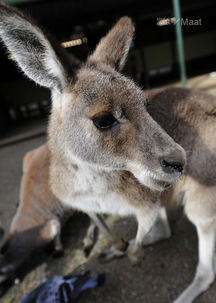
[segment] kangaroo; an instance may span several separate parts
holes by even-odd
[[[185,108],[173,103],[171,108],[176,115],[168,117],[172,121],[167,121],[167,126],[176,127],[176,131],[172,130],[167,131],[163,124],[166,120],[159,117],[164,111],[169,113],[169,106],[163,109],[155,102],[159,106],[152,106],[154,120],[147,110],[146,96],[140,88],[131,80],[121,74],[133,36],[134,26],[130,18],[122,17],[99,43],[94,51],[88,58],[85,63],[81,63],[63,49],[33,21],[14,8],[4,5],[0,5],[0,36],[20,68],[26,75],[37,83],[50,89],[53,103],[48,129],[48,143],[50,154],[50,186],[54,194],[62,203],[86,213],[101,227],[101,222],[96,214],[104,213],[125,216],[132,215],[137,219],[138,225],[136,238],[130,242],[127,253],[132,262],[137,262],[143,241],[160,216],[166,223],[166,214],[161,206],[163,193],[170,185],[187,184],[186,177],[199,183],[199,178],[194,178],[194,170],[197,176],[203,171],[196,169],[204,162],[203,166],[206,172],[204,149],[191,154],[188,161],[189,175],[186,166],[185,176],[180,183],[176,182],[182,175],[185,169],[186,159],[185,150],[175,141],[179,140],[186,151],[196,150],[197,143],[193,134],[188,133],[191,129],[182,126],[179,122],[184,119],[186,115],[191,116],[191,108],[197,107],[195,116],[191,120],[197,137],[201,128],[198,124],[198,119],[204,122],[205,113],[201,104],[201,100],[196,102],[197,95],[185,99]],[[212,261],[211,256],[204,256],[203,245],[200,245],[201,271],[195,276],[195,283],[175,302],[180,303],[190,302],[212,282],[214,278],[211,271],[207,285],[205,279],[200,279],[201,272],[209,277],[209,264],[203,263],[207,259]],[[214,111],[215,102],[211,100],[209,120],[204,128],[212,134]],[[187,207],[187,216],[196,224],[192,218],[195,212],[192,207]],[[200,235],[206,242],[206,231]],[[209,149],[214,149],[214,144],[211,139]],[[212,244],[212,237],[208,237],[208,245]],[[174,93],[174,101],[178,99],[178,93]],[[198,225],[202,229],[205,219]],[[206,176],[209,181],[213,182],[210,176]],[[191,196],[187,193],[184,200]],[[160,126],[157,121],[163,120]],[[202,152],[202,160],[198,155]],[[180,89],[179,95],[183,96]],[[102,226],[107,233],[106,227]]]
[[[15,279],[19,270],[21,270],[28,259],[41,248],[45,248],[48,244],[54,241],[54,251],[59,254],[63,249],[60,236],[62,226],[74,213],[73,209],[57,199],[51,191],[49,184],[49,175],[50,155],[47,143],[37,148],[28,152],[24,157],[23,162],[23,173],[21,183],[19,204],[15,215],[12,220],[9,231],[6,235],[1,246],[0,281],[1,283],[9,279]],[[96,226],[92,221],[83,240],[83,249],[86,256],[90,253],[96,241],[95,232]]]
[[[72,209],[61,203],[52,193],[49,188],[48,178],[49,172],[49,152],[46,144],[26,154],[23,161],[23,173],[20,191],[20,201],[15,215],[12,221],[9,232],[6,236],[1,246],[2,257],[0,271],[0,283],[10,278],[16,277],[16,271],[20,269],[35,250],[44,247],[49,243],[54,240],[54,247],[57,252],[61,251],[62,247],[60,237],[61,226],[69,217],[72,213]]]
[[[178,205],[183,204],[185,212],[188,218],[195,226],[197,231],[199,242],[199,259],[198,264],[194,278],[192,282],[174,303],[191,303],[197,296],[208,288],[215,278],[215,247],[216,215],[216,142],[215,138],[216,128],[216,97],[197,91],[186,89],[171,88],[160,91],[151,91],[148,95],[149,102],[148,111],[151,115],[176,142],[183,146],[187,154],[187,165],[186,172],[182,178],[171,187],[161,193],[161,204],[165,206],[170,205]],[[164,216],[164,232],[168,227],[167,217]],[[151,242],[158,237],[152,229]]]
[[[48,143],[50,154],[50,183],[51,189],[56,197],[65,204],[86,213],[98,224],[100,223],[95,214],[105,213],[123,216],[134,215],[139,223],[135,241],[132,241],[128,251],[131,260],[136,262],[136,256],[141,246],[144,237],[153,225],[159,211],[159,194],[165,187],[174,182],[182,175],[185,163],[185,152],[150,116],[145,107],[145,96],[140,88],[131,80],[119,73],[125,61],[132,40],[134,29],[132,21],[127,17],[121,18],[109,33],[101,41],[85,63],[81,63],[70,55],[51,38],[34,22],[12,7],[1,4],[0,9],[0,36],[15,60],[25,74],[37,83],[51,89],[53,103],[48,130]]]

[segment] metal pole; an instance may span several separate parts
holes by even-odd
[[[185,58],[183,42],[183,38],[181,24],[181,16],[180,5],[179,0],[173,0],[173,3],[174,15],[176,19],[175,27],[177,44],[178,60],[180,72],[181,83],[184,88],[186,85],[186,73]]]

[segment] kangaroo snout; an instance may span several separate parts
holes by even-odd
[[[184,170],[186,163],[186,158],[184,150],[182,148],[178,148],[175,152],[173,152],[170,154],[160,158],[159,160],[162,170],[167,174],[178,176],[180,176],[184,171]]]
[[[161,158],[160,163],[162,168],[165,173],[173,173],[177,172],[182,173],[184,168],[184,164],[181,162],[173,161],[162,159]]]

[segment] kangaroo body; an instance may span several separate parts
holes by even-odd
[[[213,140],[215,132],[215,102],[213,98],[185,90],[173,90],[149,94],[149,103],[144,93],[134,82],[120,73],[123,66],[132,40],[134,29],[132,21],[127,17],[122,17],[101,41],[85,63],[81,63],[58,45],[33,21],[14,8],[0,4],[0,36],[19,66],[29,78],[51,90],[53,103],[48,130],[48,143],[50,155],[50,187],[55,196],[66,205],[84,211],[109,235],[109,231],[97,215],[103,213],[135,216],[138,223],[136,238],[130,242],[127,253],[132,262],[137,263],[143,242],[149,237],[149,243],[155,240],[154,233],[154,224],[160,219],[168,229],[166,214],[160,203],[170,198],[184,197],[186,204],[186,212],[191,221],[196,225],[199,237],[199,262],[194,281],[174,303],[189,303],[210,285],[214,279],[213,263],[215,239],[215,228],[212,213],[207,216],[198,211],[195,203],[196,197],[211,208],[214,204],[215,170],[210,162],[215,160],[215,140]],[[203,103],[204,98],[208,101],[207,112]],[[207,245],[209,249],[207,255],[204,249]]]
[[[7,279],[15,278],[18,271],[22,270],[22,268],[32,255],[52,241],[56,242],[54,246],[56,251],[60,251],[62,248],[60,238],[61,227],[72,213],[72,209],[61,203],[54,195],[51,191],[49,185],[49,153],[47,145],[43,145],[38,148],[27,153],[24,158],[23,163],[23,174],[21,183],[19,204],[15,215],[12,221],[9,232],[7,234],[1,246],[1,250],[2,256],[0,268],[0,281],[2,282]]]
[[[183,204],[185,212],[190,221],[196,226],[199,240],[199,261],[193,281],[174,303],[188,303],[193,301],[201,292],[205,291],[214,280],[215,276],[214,264],[215,256],[216,204],[216,142],[215,138],[216,130],[216,97],[201,92],[188,89],[183,89],[173,88],[160,91],[153,91],[149,92],[149,103],[148,110],[152,116],[166,131],[169,135],[185,149],[187,156],[187,166],[185,175],[169,189],[164,191],[161,196],[161,204],[168,206]],[[164,221],[167,226],[166,218]]]
[[[49,185],[49,164],[50,166],[49,152],[47,145],[43,145],[38,148],[26,154],[23,161],[23,173],[20,191],[20,202],[15,216],[13,219],[10,229],[11,234],[19,232],[31,228],[42,225],[51,220],[55,220],[63,223],[67,218],[71,211],[70,209],[63,206],[50,190]]]

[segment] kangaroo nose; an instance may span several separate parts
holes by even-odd
[[[184,168],[184,164],[183,162],[173,161],[162,159],[161,158],[160,164],[161,162],[161,166],[164,172],[167,173],[171,174],[177,172],[182,173],[182,172]]]

